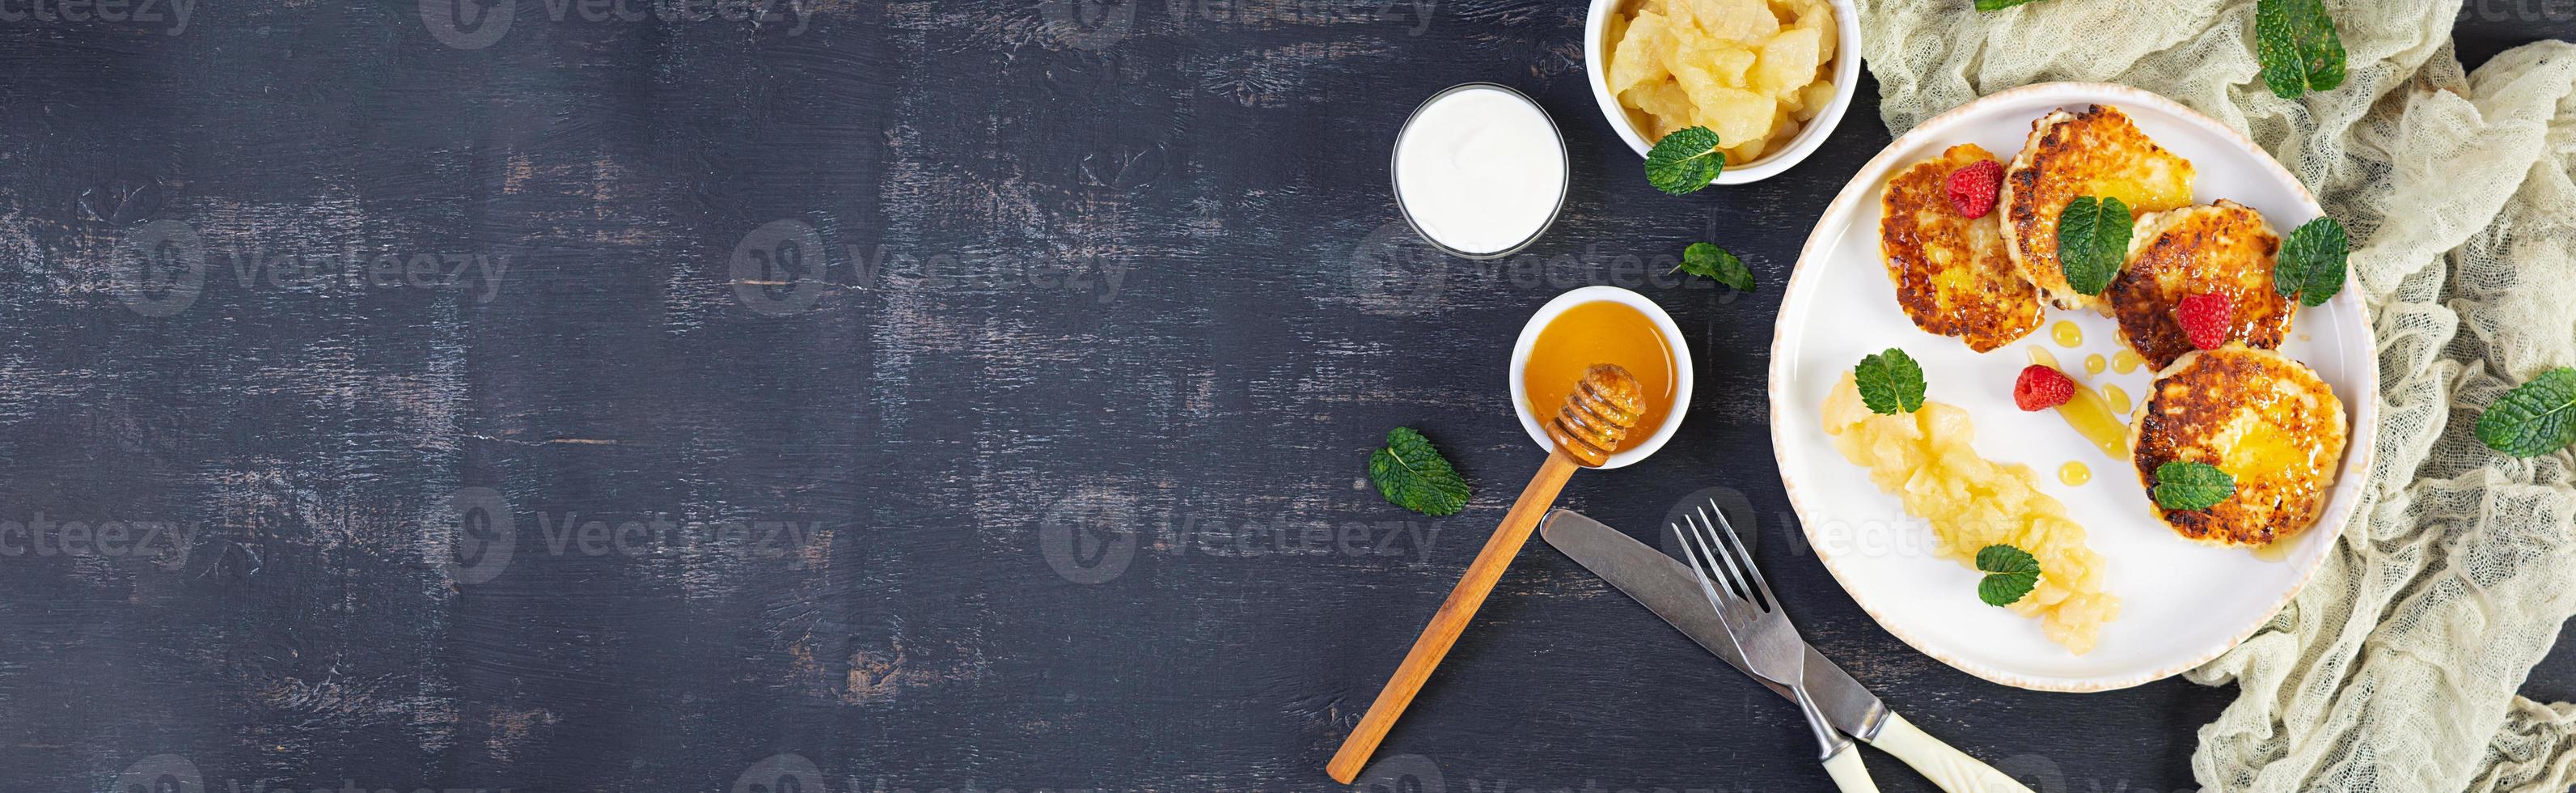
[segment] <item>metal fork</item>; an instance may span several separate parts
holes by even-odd
[[[1830,725],[1804,684],[1805,644],[1723,514],[1703,508],[1693,508],[1699,522],[1693,525],[1688,514],[1672,527],[1708,600],[1719,616],[1739,654],[1754,673],[1791,689],[1820,746],[1820,759],[1842,793],[1876,793],[1875,785],[1853,748],[1853,741]],[[1721,587],[1712,580],[1721,578],[1727,583]]]

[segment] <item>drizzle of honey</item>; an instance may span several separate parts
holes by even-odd
[[[2043,347],[2034,345],[2028,348],[2030,360],[2034,364],[2058,368],[2058,362],[2054,354]]]
[[[2190,206],[2194,200],[2188,181],[2157,177],[2161,174],[2140,173],[2134,176],[2096,179],[2089,187],[2092,194],[2108,198],[2117,198],[2130,208],[2133,216]]]
[[[2080,486],[2088,483],[2092,475],[2089,467],[2079,461],[2068,461],[2059,468],[2058,475],[2061,482],[2069,486]]]
[[[2098,353],[2087,355],[2084,361],[2084,368],[2090,374],[2100,375],[2107,367],[2107,362],[2104,356]]]
[[[2210,445],[2223,451],[2215,466],[2242,480],[2267,472],[2282,472],[2310,469],[2314,450],[2289,435],[2275,430],[2260,419],[2255,410],[2238,413],[2211,437]]]
[[[2128,445],[2128,429],[2119,412],[2115,412],[2107,399],[2094,389],[2078,381],[2072,399],[2054,408],[2064,420],[2112,460],[2127,460],[2130,456]],[[2028,348],[2031,362],[2059,369],[2055,356],[2043,347],[2033,345]]]
[[[2113,355],[2111,362],[2112,369],[2117,372],[2123,374],[2134,372],[2143,364],[2143,359],[2133,351],[2127,350],[2120,350]]]
[[[1555,415],[1589,366],[1601,363],[1619,364],[1635,376],[1647,405],[1643,415],[1620,444],[1619,451],[1631,448],[1653,436],[1669,416],[1677,389],[1675,357],[1670,342],[1646,313],[1625,304],[1607,300],[1576,304],[1549,322],[1536,337],[1523,370],[1526,405],[1542,423]]]
[[[2051,334],[2054,341],[2062,347],[2072,348],[2081,345],[2083,337],[2082,328],[2070,320],[2059,320],[2051,326]]]
[[[2289,557],[2290,543],[2285,539],[2253,547],[2249,549],[2252,555],[2258,560],[2268,562],[2286,562]]]
[[[2102,393],[2109,405],[2116,414],[2127,415],[2133,411],[2133,405],[2131,399],[2127,392],[2119,386],[2111,384],[2106,384],[2101,387]]]

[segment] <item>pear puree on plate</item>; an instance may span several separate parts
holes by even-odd
[[[2085,530],[2069,518],[2061,502],[2035,489],[2035,474],[2027,464],[1997,464],[1978,455],[1971,446],[1975,430],[1969,414],[1955,406],[1927,399],[1916,412],[1894,415],[1873,414],[1864,403],[1852,374],[1846,371],[1822,406],[1822,426],[1845,458],[1868,469],[1871,480],[1882,490],[1899,496],[1907,513],[1929,523],[1939,555],[1971,566],[1978,551],[1990,544],[2009,544],[2031,554],[2040,564],[2040,580],[2027,596],[2007,607],[2018,614],[2041,619],[2044,636],[2076,655],[2093,648],[2101,624],[2118,617],[2119,599],[2105,591],[2103,556],[2085,546]],[[1960,589],[1965,607],[1984,608],[1969,588]]]

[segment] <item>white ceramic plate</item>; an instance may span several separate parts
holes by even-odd
[[[1781,475],[1812,547],[1843,588],[1888,631],[1933,658],[1988,680],[2029,689],[2082,692],[2129,687],[2170,676],[2213,659],[2251,634],[2307,583],[2359,501],[2375,442],[2377,386],[2372,330],[2355,288],[2347,288],[2322,307],[2299,309],[2283,352],[2317,370],[2345,404],[2350,431],[2344,462],[2320,522],[2263,554],[2201,545],[2181,538],[2156,520],[2130,462],[2108,459],[2052,412],[2023,413],[2011,402],[2011,386],[2032,345],[2046,346],[2068,370],[2092,385],[2115,384],[2142,401],[2153,372],[2081,374],[2085,355],[2122,350],[2113,322],[2089,311],[2052,311],[2040,331],[1986,355],[1916,328],[1900,309],[1876,247],[1881,190],[1893,172],[1959,143],[1976,143],[2006,160],[2023,148],[2033,120],[2056,108],[2079,111],[2094,102],[2118,106],[2158,143],[2196,163],[2198,201],[2231,199],[2260,210],[2281,235],[2322,214],[2310,193],[2264,151],[2215,121],[2150,92],[2111,84],[2051,83],[2004,91],[1939,115],[1902,136],[1867,164],[1830,205],[1808,240],[1787,289],[1775,334],[1769,382],[1772,434]],[[1819,425],[1818,408],[1839,377],[1865,355],[1893,346],[1905,349],[1926,371],[1929,398],[1965,407],[1976,423],[1975,449],[1988,459],[2029,464],[2087,532],[2089,545],[2108,559],[2109,589],[2124,605],[2089,654],[2077,656],[2044,639],[2037,621],[1984,605],[1974,596],[1978,574],[1930,552],[1928,530],[1833,449]],[[2083,343],[2070,350],[2049,340],[2049,326],[2068,318],[2083,328]],[[2095,476],[2086,486],[2064,486],[2055,474],[2066,461],[2086,462]]]

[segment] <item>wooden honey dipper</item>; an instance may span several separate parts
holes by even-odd
[[[1629,370],[1613,364],[1594,364],[1587,371],[1545,429],[1555,447],[1413,645],[1389,681],[1326,766],[1329,776],[1344,785],[1353,782],[1384,737],[1456,640],[1575,470],[1602,466],[1646,410],[1640,386]]]

